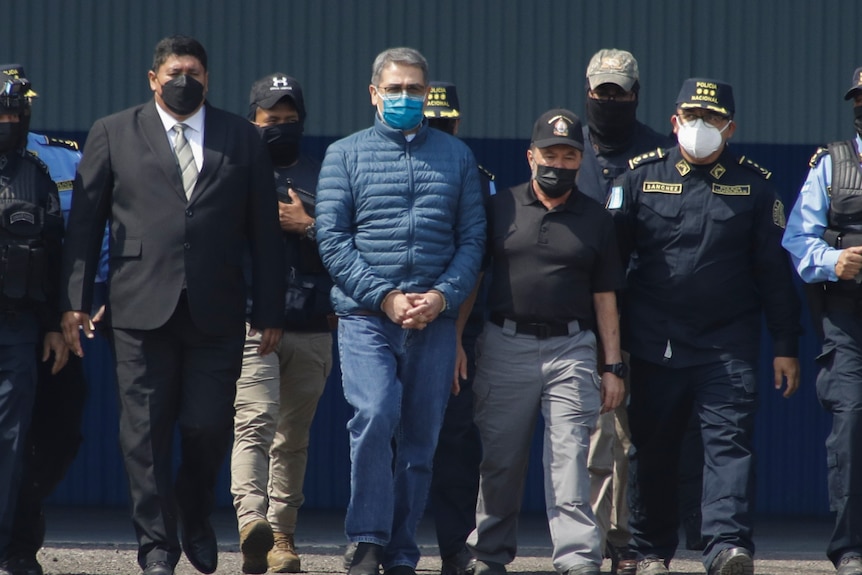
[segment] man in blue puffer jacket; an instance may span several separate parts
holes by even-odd
[[[346,536],[355,545],[349,575],[375,575],[381,563],[387,575],[412,575],[420,556],[414,534],[426,502],[434,453],[450,390],[455,358],[455,320],[460,306],[474,286],[484,250],[485,216],[475,159],[465,144],[448,134],[429,128],[423,118],[423,106],[429,90],[427,62],[418,51],[408,48],[393,48],[380,53],[374,61],[370,97],[377,110],[374,126],[331,144],[323,161],[318,186],[316,227],[320,255],[335,284],[332,293],[333,306],[339,317],[338,342],[345,397],[355,410],[349,424],[351,455],[351,498],[345,522]]]

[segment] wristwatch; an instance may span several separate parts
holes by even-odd
[[[612,373],[617,376],[621,378],[625,378],[628,372],[628,368],[626,364],[622,362],[611,364],[605,364],[603,368],[603,373]]]
[[[305,237],[311,240],[316,240],[316,220],[312,220],[312,221],[305,229],[304,233]]]

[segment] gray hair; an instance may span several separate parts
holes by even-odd
[[[390,48],[378,54],[373,63],[371,84],[377,86],[383,70],[391,64],[396,63],[409,66],[414,66],[420,68],[423,74],[423,81],[427,82],[428,74],[428,66],[427,61],[423,55],[418,51],[412,48],[406,47],[399,47],[395,48]]]

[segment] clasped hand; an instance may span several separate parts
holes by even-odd
[[[424,329],[428,324],[436,319],[444,308],[445,303],[442,294],[436,291],[430,291],[423,293],[410,293],[394,292],[384,300],[383,310],[392,322],[399,324],[403,329]]]

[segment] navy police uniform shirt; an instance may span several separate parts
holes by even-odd
[[[598,154],[590,139],[589,126],[583,126],[584,144],[583,159],[578,172],[577,181],[578,189],[585,195],[590,197],[604,206],[613,181],[628,170],[628,161],[632,158],[646,152],[662,147],[668,147],[674,144],[672,138],[661,134],[641,122],[637,122],[631,143],[625,150],[611,154]]]
[[[737,359],[753,362],[758,358],[762,310],[765,314],[768,328],[774,340],[774,355],[796,357],[800,307],[788,259],[780,244],[785,222],[784,208],[767,179],[772,174],[743,157],[738,159],[726,148],[715,163],[694,166],[683,158],[677,146],[668,150],[658,149],[630,160],[631,169],[614,184],[607,202],[615,221],[624,261],[629,264],[622,314],[624,346],[632,355],[653,363],[681,367]]]

